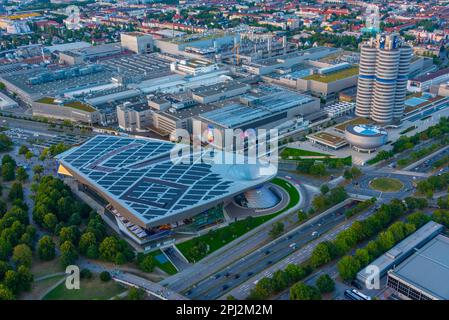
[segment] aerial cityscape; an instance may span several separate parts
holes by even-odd
[[[449,300],[449,0],[290,0],[0,0],[0,300],[115,300],[180,301],[176,315],[210,315],[221,311],[207,307],[189,307],[194,300],[208,301],[219,300],[225,303],[221,315],[271,315],[279,300]],[[235,309],[235,301],[254,301],[253,308]]]

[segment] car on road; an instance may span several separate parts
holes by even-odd
[[[312,232],[311,236],[313,237],[317,237],[319,234],[319,232],[315,231],[313,232]]]
[[[285,178],[289,180],[293,179],[292,178],[291,176],[286,175]]]
[[[272,261],[270,259],[268,262],[267,260],[267,265],[273,264],[272,263]]]
[[[234,278],[237,279],[241,278],[240,277],[240,275],[239,274],[235,274]]]
[[[266,250],[265,252],[265,256],[266,255],[270,254],[270,250]]]
[[[222,289],[223,289],[224,292],[226,290],[230,287],[228,285],[223,285]]]
[[[289,246],[290,248],[295,249],[296,249],[297,244],[295,243],[291,243]]]
[[[248,272],[247,275],[249,277],[253,275],[255,273],[251,272]]]

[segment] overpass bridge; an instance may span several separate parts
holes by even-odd
[[[162,300],[190,300],[182,295],[159,284],[146,279],[135,275],[130,273],[119,272],[113,275],[113,280],[120,283],[130,286],[143,289],[148,293]]]

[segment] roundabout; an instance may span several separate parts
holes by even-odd
[[[386,177],[380,177],[372,179],[369,183],[369,187],[374,190],[382,192],[397,192],[401,191],[404,187],[404,184],[399,180],[394,178]]]

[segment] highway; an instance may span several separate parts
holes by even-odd
[[[231,264],[223,270],[215,273],[208,278],[200,282],[185,292],[185,295],[191,299],[215,299],[220,297],[228,290],[244,282],[256,274],[261,272],[271,265],[285,258],[291,254],[302,249],[304,245],[332,229],[345,220],[344,211],[356,204],[356,200],[339,209],[326,212],[318,219],[309,223],[305,223],[297,228],[247,256]]]
[[[364,174],[359,178],[354,180],[353,183],[347,185],[345,188],[348,193],[368,197],[376,197],[378,200],[377,204],[385,203],[395,198],[402,199],[410,195],[414,192],[413,181],[413,176],[400,174],[391,170],[385,170],[378,168],[364,168]],[[274,263],[259,268],[266,271],[258,272],[254,272],[254,277],[247,277],[246,281],[235,286],[233,282],[229,282],[228,287],[233,289],[227,292],[222,288],[222,294],[220,298],[224,299],[229,293],[238,299],[245,299],[257,281],[264,277],[269,277],[277,270],[283,269],[290,263],[300,264],[309,259],[313,250],[319,242],[333,240],[342,231],[350,227],[354,221],[366,219],[370,215],[376,211],[372,208],[354,218],[329,228],[327,232],[317,239],[308,243],[304,246],[286,257],[277,260],[271,259]],[[369,187],[369,183],[374,177],[390,177],[398,179],[405,185],[399,192],[384,193],[373,190]],[[190,298],[195,299],[195,291],[192,291]],[[205,300],[208,296],[199,296]],[[240,261],[241,265],[245,264],[245,261]],[[295,179],[297,175],[293,173],[292,175]],[[417,182],[422,177],[416,177]]]
[[[297,217],[296,212],[302,208],[306,208],[310,206],[310,201],[317,192],[314,188],[310,189],[306,186],[300,185],[296,187],[300,192],[300,203],[296,206],[274,218],[268,223],[264,224],[253,230],[204,258],[200,261],[196,263],[176,274],[163,280],[161,284],[167,286],[171,289],[180,292],[185,290],[229,265],[231,263],[247,255],[271,240],[269,233],[272,224],[276,221],[281,221],[284,223],[286,230],[297,222]]]
[[[230,294],[240,301],[247,298],[251,290],[259,280],[265,277],[271,277],[274,272],[278,270],[282,270],[286,268],[288,264],[299,264],[303,263],[309,259],[315,247],[320,243],[324,241],[333,241],[341,231],[348,229],[355,221],[363,220],[375,212],[374,207],[361,214],[346,220],[318,238],[308,243],[303,247],[277,263],[270,266],[264,271],[254,276],[225,294],[218,298],[221,299],[226,299],[226,296]]]

